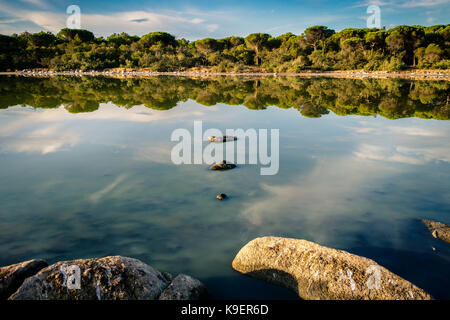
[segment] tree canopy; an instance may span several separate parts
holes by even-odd
[[[234,36],[221,39],[206,38],[191,42],[185,39],[178,39],[166,32],[151,32],[141,37],[123,33],[110,35],[105,39],[85,30],[64,28],[56,35],[46,32],[0,35],[0,71],[9,71],[34,68],[45,68],[53,70],[101,70],[109,68],[137,68],[158,71],[184,71],[191,68],[206,68],[220,72],[258,71],[275,72],[300,72],[304,70],[347,70],[356,69],[393,71],[409,68],[428,68],[446,69],[450,68],[450,25],[438,25],[425,27],[401,25],[391,29],[365,29],[348,28],[337,32],[325,26],[311,26],[299,35],[288,33],[275,37],[265,33],[253,33],[244,38]]]

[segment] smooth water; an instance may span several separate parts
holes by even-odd
[[[450,224],[450,82],[424,82],[420,81],[271,78],[254,79],[234,78],[195,79],[168,77],[144,79],[60,78],[46,79],[2,77],[0,83],[0,266],[41,257],[51,263],[62,260],[118,255],[137,258],[160,270],[192,275],[206,284],[215,299],[288,299],[297,297],[287,290],[241,275],[231,269],[231,262],[241,247],[255,237],[271,235],[304,239],[371,258],[387,268],[431,293],[435,298],[450,299],[450,245],[432,237],[420,220],[426,218]],[[260,176],[260,165],[241,165],[232,171],[212,173],[206,165],[173,165],[170,151],[176,143],[169,140],[174,129],[185,128],[192,132],[194,120],[203,120],[203,128],[280,129],[280,169],[276,176]],[[218,193],[226,193],[230,198],[222,203],[215,198]]]

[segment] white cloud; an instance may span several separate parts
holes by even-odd
[[[113,190],[114,189],[126,178],[126,175],[124,174],[120,174],[114,181],[106,186],[105,187],[89,196],[89,198],[92,202],[96,202],[98,201]]]
[[[414,153],[412,149],[403,148],[362,144],[357,151],[354,152],[354,157],[365,160],[381,161],[396,162],[408,164],[420,165],[426,162],[423,158],[421,154]]]
[[[262,194],[256,200],[244,204],[242,214],[249,224],[249,228],[259,230],[264,235],[266,226],[270,226],[269,230],[282,230],[286,224],[301,226],[305,233],[311,236],[310,240],[316,241],[320,243],[326,243],[332,235],[322,231],[334,229],[331,226],[333,219],[348,217],[354,215],[356,221],[360,219],[360,210],[366,201],[362,196],[367,192],[365,188],[373,188],[374,185],[378,185],[378,179],[382,180],[393,172],[390,168],[383,167],[382,163],[368,163],[351,157],[343,156],[344,157],[322,159],[318,160],[315,167],[305,175],[299,175],[295,179],[296,173],[292,172],[293,180],[283,185],[274,185],[262,184]],[[351,224],[339,228],[352,228]]]
[[[409,126],[392,126],[381,123],[376,126],[370,126],[365,122],[361,122],[362,127],[348,127],[346,128],[357,134],[359,138],[363,135],[363,141],[353,153],[356,158],[367,160],[376,161],[395,162],[408,164],[419,165],[434,161],[443,161],[450,162],[450,142],[447,138],[450,130],[443,130],[441,126],[437,129],[430,127],[423,127],[424,121],[416,120],[411,120],[415,122]]]
[[[154,162],[164,164],[172,163],[171,158],[171,152],[173,145],[165,143],[161,143],[156,146],[154,142],[150,144],[149,143],[145,144],[145,143],[136,146],[135,151],[133,155],[133,160],[139,161]]]
[[[411,154],[415,154],[422,158],[425,162],[435,161],[439,161],[450,162],[450,146],[445,144],[441,146],[415,147],[408,147],[400,146],[397,148],[399,152]]]
[[[215,24],[209,24],[211,25],[207,25],[206,28],[210,33],[214,32],[215,31],[219,28],[219,25]]]
[[[391,126],[386,128],[386,130],[391,131],[389,132],[413,136],[430,137],[435,137],[444,136],[443,132],[437,131],[439,130],[434,130],[426,129],[418,127],[405,127],[395,126]]]
[[[302,17],[298,23],[293,23],[275,26],[266,29],[265,32],[271,33],[283,30],[292,30],[293,33],[301,34],[305,29],[314,25],[319,25],[335,23],[338,21],[341,21],[349,17],[343,15],[333,14],[335,15],[326,14],[322,13],[321,15],[316,16],[312,16]]]
[[[35,112],[30,112],[30,110],[22,107],[11,107],[1,116],[6,117],[13,115],[18,115],[18,120],[14,121],[10,121],[0,127],[0,136],[12,135],[33,123],[49,123],[53,122],[58,123],[66,121],[81,120],[105,120],[127,122],[150,122],[162,120],[178,119],[185,116],[182,112],[178,112],[171,110],[163,111],[150,109],[142,105],[127,109],[118,107],[111,103],[100,104],[99,109],[93,112],[79,113],[69,113],[63,106],[53,109],[40,109]],[[199,117],[203,116],[204,112],[195,110],[190,113],[194,117]]]
[[[196,17],[193,18],[177,14],[175,15],[163,14],[144,10],[119,12],[106,15],[100,14],[85,13],[81,9],[81,28],[94,31],[96,35],[108,35],[114,33],[124,32],[135,35],[143,35],[155,31],[165,31],[173,34],[178,37],[195,38],[208,36],[208,34],[216,31],[219,27],[218,23],[210,24],[207,19]],[[60,12],[56,12],[48,10],[29,10],[0,1],[2,6],[1,10],[10,15],[10,20],[15,18],[31,22],[44,29],[56,33],[65,27],[68,16],[64,11]],[[11,30],[15,28],[10,27]]]
[[[359,128],[350,128],[356,133],[375,133],[377,130],[375,128],[365,127],[361,127]]]
[[[204,20],[199,18],[193,18],[195,19],[191,19],[190,22],[196,24],[198,24],[204,22]]]
[[[21,16],[26,20],[30,21],[40,26],[45,29],[56,33],[60,30],[65,27],[66,20],[67,16],[60,14],[55,14],[50,12],[42,11],[24,11]]]
[[[352,7],[365,7],[371,5],[386,6],[406,8],[428,7],[432,7],[444,4],[449,4],[449,0],[389,0],[385,1],[379,0],[368,0],[370,1],[365,1],[357,4]]]
[[[411,8],[418,7],[428,7],[437,6],[443,4],[448,4],[450,3],[449,0],[414,0],[410,1],[406,1],[400,4],[401,7]]]
[[[376,145],[362,144],[357,151],[354,152],[354,156],[360,159],[378,161],[394,162],[417,165],[422,165],[430,162],[439,161],[450,162],[450,149],[446,146],[414,147],[410,147],[401,145],[394,147],[387,145]]]
[[[17,106],[11,107],[0,114],[0,152],[34,152],[45,154],[66,150],[90,139],[79,128],[80,122],[87,121],[115,121],[124,122],[147,123],[158,121],[169,121],[181,119],[188,119],[203,118],[206,111],[190,110],[189,115],[177,110],[162,111],[149,109],[144,106],[136,106],[130,109],[121,108],[109,103],[100,105],[99,109],[93,112],[71,114],[62,106],[55,109],[39,109],[30,113],[30,109]],[[164,154],[171,154],[161,145],[159,149],[154,146],[142,145],[137,150],[134,157],[137,160],[160,162],[168,162]]]
[[[380,126],[375,127],[375,126],[369,127],[365,122],[361,122],[362,127],[346,127],[350,130],[355,133],[361,134],[380,135],[404,135],[408,136],[429,137],[444,137],[446,133],[436,129],[429,129],[416,126],[389,126],[384,124]]]
[[[63,125],[58,125],[50,124],[52,125],[42,127],[38,129],[29,131],[25,130],[20,132],[16,132],[7,138],[3,137],[0,147],[0,152],[36,153],[47,154],[63,150],[66,148],[72,147],[79,143],[80,139],[80,135],[76,132],[72,130],[68,131],[64,130]]]
[[[4,23],[5,27],[7,24],[10,24],[24,21],[24,20],[20,18],[10,17],[0,17],[0,22],[3,26]]]

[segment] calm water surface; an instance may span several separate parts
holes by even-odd
[[[223,79],[197,80],[170,78],[131,80],[82,79],[60,78],[51,80],[2,77],[0,85],[0,266],[34,258],[43,258],[51,263],[62,260],[117,255],[135,257],[165,272],[190,274],[204,282],[216,299],[288,299],[296,297],[288,291],[244,276],[232,270],[231,262],[241,247],[255,237],[271,235],[304,239],[371,258],[387,268],[428,291],[436,298],[450,299],[450,244],[433,238],[421,222],[424,218],[450,223],[450,157],[449,82],[424,83],[388,80]],[[174,165],[169,155],[176,142],[169,141],[172,131],[180,127],[192,131],[194,120],[202,120],[204,128],[280,129],[280,170],[276,176],[261,176],[259,165],[242,165],[230,172],[211,172],[206,165]],[[215,198],[218,193],[226,193],[230,199],[221,203]]]

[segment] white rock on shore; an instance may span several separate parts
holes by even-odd
[[[375,261],[340,250],[329,248],[304,240],[273,237],[264,237],[252,240],[241,249],[231,264],[234,269],[244,274],[289,288],[297,293],[301,298],[309,300],[358,300],[362,299],[369,300],[431,300],[431,296],[423,290],[379,265]]]

